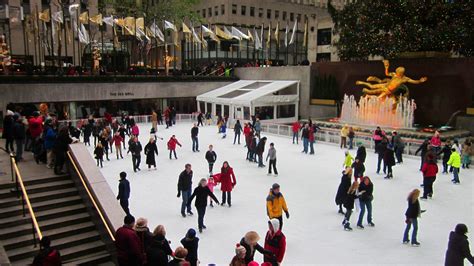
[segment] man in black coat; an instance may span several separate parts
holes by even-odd
[[[213,174],[213,166],[217,158],[217,154],[213,150],[213,145],[209,145],[209,150],[206,152],[205,157],[209,165],[209,176],[212,176]]]
[[[445,266],[464,266],[464,259],[468,259],[471,264],[474,264],[474,258],[471,254],[466,234],[469,230],[465,224],[459,224],[455,226],[455,231],[451,231],[450,233],[448,247],[446,254],[445,262]]]
[[[194,152],[199,152],[199,146],[198,137],[199,129],[196,124],[195,122],[191,130],[192,146],[193,153]]]
[[[379,174],[381,166],[381,164],[383,161],[384,156],[387,148],[387,144],[388,142],[386,138],[385,137],[382,141],[377,143],[375,147],[375,152],[378,154],[377,169],[376,173]],[[385,175],[386,173],[386,166],[384,163],[383,167],[383,171]]]
[[[208,197],[211,197],[219,206],[219,202],[213,193],[212,193],[207,185],[207,181],[204,177],[203,179],[201,179],[199,184],[200,185],[195,188],[193,193],[189,199],[187,204],[191,204],[192,200],[196,197],[195,205],[198,213],[198,225],[199,231],[201,234],[202,230],[202,229],[206,229],[206,227],[203,222],[204,217],[207,205],[207,201]]]
[[[135,137],[133,141],[129,145],[129,151],[130,151],[132,155],[132,160],[134,173],[135,172],[142,170],[139,168],[141,160],[141,156],[142,146],[138,139],[138,137]]]
[[[191,205],[189,201],[190,196],[191,198],[192,182],[193,172],[191,169],[191,164],[186,164],[185,166],[185,170],[180,173],[178,183],[177,185],[178,191],[177,197],[179,198],[182,194],[182,198],[181,213],[183,217],[186,217],[185,210],[187,210],[188,215],[193,215],[193,212],[191,210]]]
[[[13,111],[7,110],[7,115],[4,117],[3,122],[3,130],[2,137],[6,139],[5,146],[7,152],[14,152],[13,142],[14,140],[14,135],[13,131],[14,125],[15,122],[13,117],[14,115]]]
[[[200,238],[196,237],[196,233],[195,230],[191,228],[192,229],[189,229],[185,237],[181,241],[181,245],[188,250],[188,253],[185,259],[192,265],[190,266],[195,266],[197,265],[198,257],[198,247],[199,239]]]
[[[24,145],[26,137],[26,131],[25,126],[21,117],[22,116],[15,115],[13,116],[15,121],[13,127],[13,135],[16,145],[16,154],[15,158],[16,162],[23,160],[22,156],[24,148]]]
[[[267,138],[266,137],[262,137],[264,138],[261,138],[257,145],[256,150],[257,156],[258,154],[258,167],[265,167],[265,165],[263,163],[263,155]]]
[[[120,200],[120,204],[123,209],[127,215],[130,215],[129,207],[129,203],[128,201],[130,194],[130,184],[128,180],[126,178],[127,174],[125,172],[121,172],[120,175],[119,188],[118,186],[119,192],[116,200]]]

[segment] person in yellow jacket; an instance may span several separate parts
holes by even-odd
[[[455,148],[452,148],[451,151],[452,151],[448,162],[446,163],[449,165],[453,168],[453,179],[451,180],[454,184],[458,184],[460,183],[459,178],[459,172],[461,165],[461,157],[460,155]]]
[[[282,229],[283,223],[282,215],[283,211],[285,212],[287,220],[288,218],[289,220],[289,213],[286,202],[281,192],[280,191],[280,185],[276,183],[275,182],[270,190],[269,194],[266,199],[267,203],[267,214],[270,220],[274,218],[279,220],[280,222],[280,230]]]
[[[346,151],[345,154],[344,167],[344,169],[351,168],[352,168],[352,166],[353,160],[354,160],[349,151]]]
[[[346,148],[347,138],[349,134],[350,130],[347,124],[341,128],[340,135],[341,137],[340,148]]]

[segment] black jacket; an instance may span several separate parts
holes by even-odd
[[[242,130],[242,127],[240,123],[236,123],[234,126],[234,131],[236,134],[240,134]]]
[[[199,128],[197,127],[193,127],[191,130],[191,136],[192,138],[197,137],[199,132]]]
[[[363,176],[365,171],[365,167],[363,163],[360,161],[358,162],[354,162],[351,167],[354,169],[354,176],[357,177]]]
[[[25,125],[20,121],[16,121],[13,127],[13,135],[14,139],[19,140],[24,140],[26,137],[26,132]]]
[[[406,211],[405,216],[408,218],[418,218],[421,212],[420,207],[419,201],[418,199],[413,203],[411,199],[409,199],[408,202],[408,207]]]
[[[167,265],[168,263],[168,256],[171,256],[172,252],[173,252],[170,247],[168,240],[165,237],[161,236],[153,236],[153,237],[149,246],[146,251],[147,257],[147,261],[148,261],[147,265],[153,266],[158,265]]]
[[[392,149],[387,148],[385,151],[383,160],[384,160],[385,165],[393,166],[395,165],[395,161],[394,152]]]
[[[309,129],[305,128],[302,129],[302,133],[301,137],[302,139],[305,138],[309,138]]]
[[[195,237],[192,239],[184,237],[181,241],[182,246],[188,250],[188,255],[186,256],[186,260],[190,262],[192,266],[193,264],[195,265],[198,258],[198,246],[199,238]]]
[[[377,144],[376,143],[375,149],[376,153],[380,156],[384,156],[385,152],[387,148],[387,143],[383,141],[381,142]]]
[[[96,147],[94,151],[95,157],[95,159],[102,159],[104,154],[104,149],[99,147]]]
[[[426,152],[427,154],[428,149],[429,141],[424,141],[420,147],[416,150],[415,155],[417,155],[420,151],[421,153],[421,157],[423,157],[424,159]]]
[[[146,164],[151,165],[156,165],[155,156],[155,154],[158,155],[158,149],[156,143],[150,143],[150,142],[145,145],[144,152],[146,156]]]
[[[256,149],[256,153],[259,154],[263,154],[265,149],[266,139],[265,137],[261,139],[258,143]]]
[[[443,162],[445,162],[449,161],[450,156],[452,152],[451,151],[451,147],[449,145],[445,145],[438,154],[439,155],[443,154]]]
[[[474,264],[474,258],[470,252],[469,243],[466,235],[458,233],[451,231],[449,237],[448,248],[446,252],[445,262],[445,266],[464,266],[464,259],[468,259],[471,264]]]
[[[363,183],[362,181],[359,186],[359,192],[366,191],[362,194],[360,194],[359,199],[362,201],[369,201],[373,200],[373,183],[369,183],[369,185],[365,185],[364,181]]]
[[[129,149],[133,156],[140,156],[140,154],[142,150],[142,146],[140,142],[134,142],[134,141],[129,144]]]
[[[215,162],[217,158],[217,154],[213,151],[207,151],[205,155],[206,160],[210,163],[214,163]]]
[[[274,254],[270,251],[266,250],[257,243],[253,250],[250,247],[245,241],[245,238],[242,238],[240,242],[240,245],[246,248],[245,262],[248,264],[254,260],[255,251],[257,251],[261,253],[261,254],[268,255],[272,256]]]
[[[363,163],[365,163],[366,157],[366,150],[364,146],[361,146],[357,149],[356,158],[357,159]]]
[[[180,173],[178,183],[178,191],[182,191],[191,190],[192,188],[192,181],[193,173],[191,170],[189,174],[185,170]]]
[[[191,203],[195,196],[196,198],[195,205],[197,208],[202,207],[206,207],[207,205],[207,201],[208,197],[210,197],[217,203],[219,202],[215,196],[210,190],[207,186],[203,187],[199,184],[194,190],[192,195],[191,196],[188,201],[188,203]]]
[[[354,207],[354,203],[356,198],[358,198],[358,197],[355,192],[353,193],[347,193],[343,206],[347,209],[348,209],[352,210]]]
[[[341,181],[339,186],[337,192],[335,200],[336,204],[339,205],[344,203],[347,196],[347,193],[351,185],[351,178],[345,174],[341,177]]]
[[[121,179],[119,182],[119,193],[117,197],[117,199],[122,200],[128,200],[128,199],[130,195],[130,185],[128,180],[126,179]]]

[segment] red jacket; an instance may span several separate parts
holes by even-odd
[[[438,172],[438,168],[437,164],[433,163],[424,163],[422,167],[423,178],[424,177],[436,177],[436,176]]]
[[[440,147],[441,145],[441,141],[440,137],[433,136],[431,139],[430,144],[434,147]]]
[[[176,149],[176,145],[182,146],[181,145],[176,138],[170,138],[170,139],[167,144],[168,146],[168,150],[174,150]]]
[[[309,142],[314,142],[315,140],[314,131],[312,127],[310,127],[309,130],[308,138]]]
[[[115,238],[116,238],[115,244],[117,251],[117,258],[120,265],[141,265],[143,260],[142,255],[140,248],[140,240],[138,236],[132,228],[125,226],[121,226],[116,232]]]
[[[272,236],[274,237],[271,236],[270,231],[268,231],[265,238],[264,249],[272,252],[276,257],[278,263],[281,263],[284,257],[286,249],[286,238],[284,234],[279,230]]]
[[[236,183],[236,180],[232,167],[228,167],[227,171],[225,173],[222,168],[221,171],[221,191],[226,192],[231,192]]]
[[[123,140],[123,138],[119,135],[114,135],[113,139],[115,146],[120,146]]]
[[[36,117],[31,117],[28,121],[29,130],[32,138],[35,138],[40,136],[43,131],[43,118],[40,116]]]
[[[299,132],[299,131],[301,127],[300,123],[297,121],[293,123],[292,126],[292,130],[294,133]]]
[[[47,249],[41,250],[38,255],[35,256],[34,260],[32,265],[37,266],[58,266],[62,265],[59,251],[53,248],[49,248]]]
[[[243,130],[243,133],[245,137],[249,136],[251,132],[251,128],[249,126],[245,126]]]

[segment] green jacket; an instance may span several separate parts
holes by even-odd
[[[347,169],[349,166],[349,169],[352,165],[353,158],[349,153],[345,158],[344,165]]]
[[[451,153],[449,160],[447,164],[451,166],[456,168],[460,168],[461,164],[461,158],[458,152],[456,151],[455,151]]]

